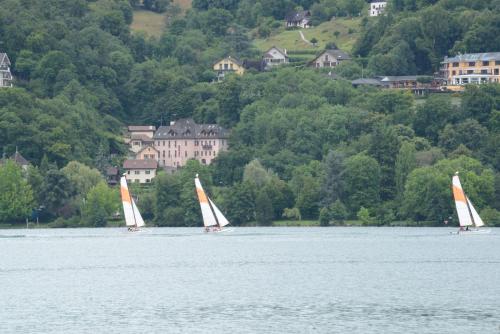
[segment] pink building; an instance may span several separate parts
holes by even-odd
[[[220,152],[228,149],[228,145],[227,140],[229,136],[229,131],[215,124],[197,124],[191,119],[181,119],[170,123],[170,126],[160,126],[154,135],[154,147],[158,152],[158,161],[160,166],[167,167],[179,167],[184,166],[189,159],[195,159],[199,161],[203,164],[210,164],[217,156]]]

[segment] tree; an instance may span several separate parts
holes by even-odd
[[[69,181],[73,184],[75,191],[79,196],[86,197],[86,196],[90,189],[94,187],[102,181],[103,181],[103,178],[99,171],[91,168],[79,162],[75,161],[70,161],[65,167],[61,169],[61,170]]]
[[[42,186],[42,192],[44,196],[40,204],[44,205],[48,214],[52,216],[64,215],[65,216],[73,214],[74,210],[69,206],[75,193],[74,187],[63,172],[53,167],[52,167],[46,172]]]
[[[256,222],[260,225],[271,225],[273,218],[274,214],[272,204],[265,190],[261,189],[257,194],[255,201],[255,214]]]
[[[404,191],[406,180],[408,176],[414,168],[416,168],[416,155],[415,145],[410,142],[404,142],[402,145],[396,158],[395,167],[395,175],[396,197],[399,201],[403,199],[402,198]]]
[[[13,161],[8,160],[2,165],[0,165],[0,193],[0,222],[14,222],[19,221],[29,216],[34,206],[34,199],[31,187],[23,176],[22,171]]]
[[[243,175],[243,181],[251,182],[255,184],[256,186],[260,188],[266,185],[271,179],[273,175],[272,171],[265,169],[262,165],[259,160],[255,159],[248,163],[245,167]]]
[[[255,218],[255,196],[256,190],[254,185],[247,182],[237,183],[230,188],[228,192],[226,200],[227,206],[228,217],[231,222],[235,225],[240,225],[247,222],[253,221]]]
[[[400,141],[394,128],[381,125],[375,127],[372,133],[371,145],[369,149],[369,154],[377,160],[380,166],[381,173],[380,188],[380,195],[382,200],[393,199],[395,195],[395,167],[396,157],[400,148]]]
[[[374,207],[380,202],[380,188],[381,174],[380,167],[377,161],[368,155],[361,153],[347,158],[344,164],[344,169],[341,175],[345,186],[345,196],[343,200],[351,213],[357,213],[362,206],[370,208]]]
[[[348,217],[348,213],[347,209],[343,203],[339,200],[337,200],[332,204],[330,206],[330,216],[333,221],[337,223],[343,223],[345,219],[349,218]]]
[[[109,188],[105,182],[101,181],[89,191],[82,209],[82,215],[86,223],[91,226],[97,227],[101,227],[105,226],[107,222],[107,218],[117,211],[120,203],[118,192],[113,189]]]
[[[371,216],[370,213],[369,209],[366,208],[362,206],[360,208],[357,213],[357,217],[364,225],[368,225],[373,224],[374,220]]]
[[[325,158],[325,168],[326,174],[325,181],[322,186],[322,203],[325,205],[335,202],[343,196],[343,190],[344,186],[342,181],[341,174],[343,170],[343,166],[345,158],[345,153],[338,151],[330,151]]]

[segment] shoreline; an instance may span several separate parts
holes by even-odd
[[[437,224],[430,222],[393,222],[389,224],[379,224],[375,223],[365,224],[359,221],[347,221],[342,224],[331,224],[327,226],[321,226],[318,221],[275,221],[270,225],[259,225],[255,223],[248,223],[236,226],[234,227],[271,227],[275,228],[286,227],[434,227],[438,228],[445,227],[457,228],[460,226]],[[83,226],[78,224],[64,225],[53,224],[53,222],[49,223],[41,223],[38,225],[35,223],[29,223],[29,227],[22,223],[16,224],[0,224],[0,230],[23,229],[44,229],[67,228],[115,228],[126,227],[124,223],[119,224],[113,223],[101,227],[89,226]],[[162,226],[147,224],[145,228],[161,228],[165,227],[170,228],[186,228],[197,227],[202,228],[202,226]],[[491,225],[490,227],[495,227],[497,226]]]

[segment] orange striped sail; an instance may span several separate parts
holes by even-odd
[[[127,183],[126,179],[123,175],[120,180],[120,189],[125,221],[127,226],[138,226],[136,216],[133,208],[134,204],[129,192]]]
[[[460,226],[469,226],[473,225],[472,217],[468,206],[466,197],[461,185],[458,175],[458,172],[456,172],[452,179],[453,194],[455,201],[456,208]]]
[[[218,225],[215,217],[210,206],[208,198],[198,178],[198,173],[195,178],[195,185],[202,213],[203,221],[205,227],[214,226]]]

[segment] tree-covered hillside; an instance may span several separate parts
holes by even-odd
[[[354,53],[365,58],[371,72],[381,75],[431,74],[439,70],[440,63],[445,56],[460,53],[489,52],[500,51],[500,2],[493,0],[394,0],[389,2],[387,14],[376,19],[364,18],[361,38],[357,42],[354,49]]]
[[[201,166],[193,161],[173,176],[160,173],[151,187],[132,190],[140,196],[139,205],[146,218],[158,225],[199,225],[201,221],[192,176],[198,172],[204,185],[235,225],[257,220],[262,225],[283,217],[319,219],[325,224],[357,218],[367,223],[409,220],[439,223],[453,215],[450,187],[451,174],[460,169],[464,188],[488,222],[499,224],[500,194],[500,85],[470,86],[461,96],[439,95],[417,100],[408,92],[355,88],[343,78],[336,80],[308,67],[283,67],[263,74],[250,69],[242,76],[230,76],[223,82],[214,84],[213,62],[226,55],[248,59],[259,59],[260,55],[251,40],[273,32],[289,10],[300,6],[313,10],[313,19],[321,22],[335,16],[355,15],[357,8],[342,0],[300,1],[214,1],[194,0],[192,10],[171,17],[160,39],[129,32],[136,0],[46,1],[0,0],[0,52],[7,52],[11,60],[16,89],[0,89],[0,145],[9,156],[18,148],[37,168],[29,168],[23,177],[10,163],[0,167],[0,179],[10,180],[0,198],[0,222],[23,220],[27,212],[13,210],[9,203],[43,208],[43,219],[102,226],[117,207],[117,193],[102,183],[101,171],[111,164],[119,164],[127,151],[120,139],[123,125],[135,123],[158,125],[162,122],[191,116],[198,122],[216,122],[231,129],[230,151],[220,155],[212,166]],[[354,49],[362,57],[338,70],[341,75],[354,77],[364,62],[374,74],[430,73],[436,70],[442,56],[453,51],[492,51],[498,34],[487,40],[483,26],[494,30],[497,16],[495,1],[444,1],[393,1],[386,17],[364,18],[363,31]],[[17,202],[9,200],[21,188],[25,196]],[[453,21],[432,19],[440,11]],[[328,16],[318,17],[318,8],[327,10]]]

